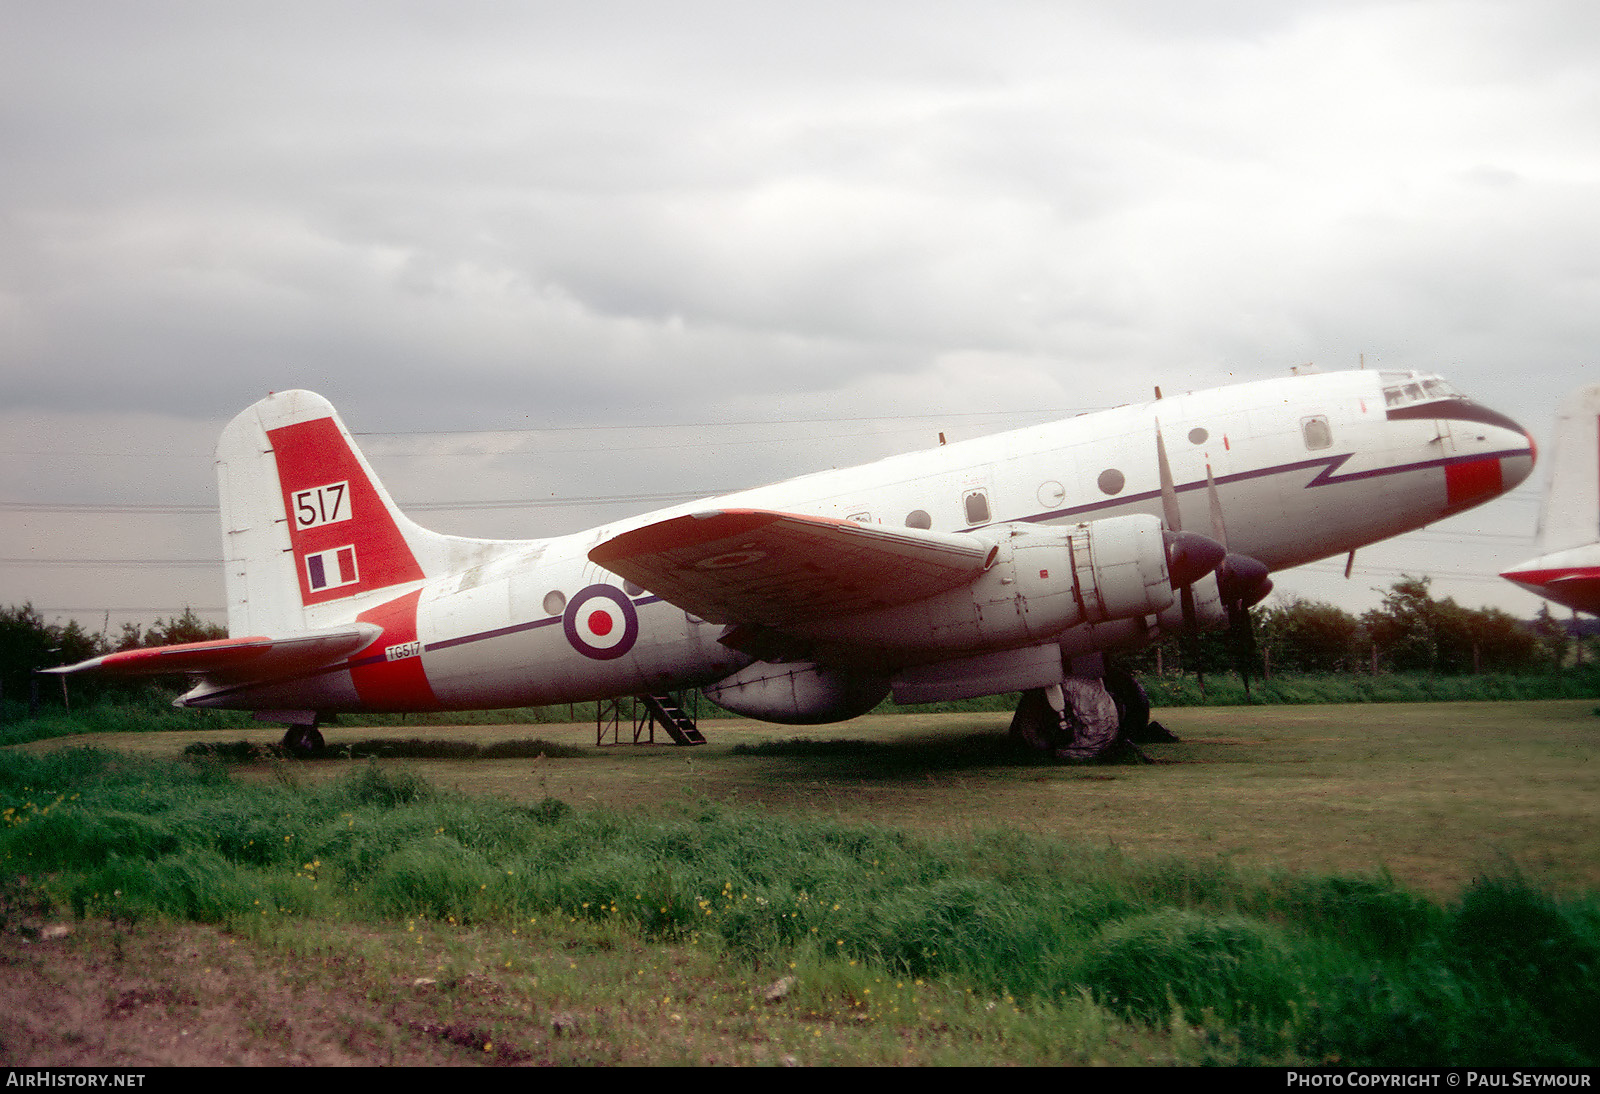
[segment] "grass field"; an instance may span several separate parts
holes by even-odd
[[[4,796],[8,917],[35,925],[75,902],[88,917],[56,952],[3,937],[11,992],[0,1004],[0,1060],[31,1063],[139,1060],[159,1036],[112,1038],[133,1010],[155,1030],[194,1026],[196,1010],[234,1015],[215,1036],[233,1055],[196,1055],[171,1062],[600,1062],[999,1063],[1184,1062],[1595,1063],[1589,1019],[1600,999],[1600,782],[1595,702],[1571,701],[1193,708],[1161,712],[1181,743],[1146,746],[1152,764],[1060,768],[1016,756],[1005,743],[1006,714],[883,715],[808,733],[738,721],[705,721],[707,747],[595,746],[592,725],[333,728],[329,745],[382,740],[408,758],[121,768],[67,749],[91,744],[150,761],[175,761],[195,742],[274,741],[273,729],[90,735],[19,745]],[[88,977],[110,1003],[73,1019],[74,1040],[16,1026],[74,977]],[[525,742],[517,759],[426,759],[442,741]],[[241,1018],[214,978],[244,966],[236,983],[258,1011]],[[779,1003],[763,995],[786,975],[798,978]]]
[[[1594,701],[1564,701],[1183,708],[1160,713],[1182,742],[1144,747],[1154,764],[1074,767],[1037,763],[1013,754],[1004,738],[1009,715],[991,713],[875,716],[806,732],[735,719],[702,722],[709,744],[695,748],[626,745],[595,748],[593,725],[332,728],[329,745],[366,740],[547,741],[555,746],[544,759],[391,761],[437,786],[524,803],[552,796],[575,805],[646,814],[675,811],[700,801],[946,833],[1006,829],[1147,855],[1206,857],[1297,871],[1388,871],[1408,886],[1442,897],[1510,861],[1552,887],[1600,889],[1600,721]],[[280,730],[263,729],[91,735],[23,746],[32,750],[84,744],[173,759],[200,740],[274,742]],[[362,760],[298,764],[296,777],[314,781],[336,778]],[[274,764],[237,769],[246,778],[276,778]]]

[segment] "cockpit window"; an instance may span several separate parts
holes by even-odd
[[[1386,407],[1390,409],[1423,402],[1446,399],[1459,399],[1464,398],[1446,382],[1436,375],[1412,372],[1383,372],[1382,376]]]

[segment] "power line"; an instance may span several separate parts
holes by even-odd
[[[41,616],[53,613],[77,615],[122,615],[129,614],[148,615],[179,614],[169,605],[162,607],[129,607],[125,608],[109,607],[33,607]],[[185,605],[189,610],[197,614],[226,614],[226,607],[217,607]]]
[[[619,424],[557,426],[551,425],[468,429],[353,431],[352,437],[372,439],[422,437],[517,435],[628,431],[749,428],[794,425],[826,425],[883,422],[942,421],[957,419],[996,418],[1029,418],[1039,421],[1055,421],[1106,408],[1064,409],[1027,409],[862,416],[837,418],[779,418],[716,422],[661,422],[645,420]],[[86,458],[156,458],[211,459],[211,452],[109,452],[72,449],[0,449],[0,454],[11,455]],[[791,440],[795,438],[757,438],[752,440],[655,446],[668,448],[703,447],[718,443],[749,444]],[[874,434],[851,434],[846,437],[865,437]]]
[[[455,430],[423,430],[352,432],[355,437],[458,435],[475,435],[509,433],[574,432],[653,429],[700,429],[756,427],[780,425],[846,424],[885,421],[922,421],[985,417],[1041,417],[1045,420],[1059,420],[1080,415],[1099,408],[1069,410],[1063,409],[1034,408],[1025,410],[970,411],[966,412],[928,412],[916,414],[885,415],[833,418],[782,418],[721,422],[664,423],[651,421],[609,425],[540,426]]]
[[[56,566],[74,568],[99,567],[114,568],[135,567],[169,568],[220,567],[224,561],[220,558],[208,559],[98,559],[30,558],[0,558],[0,566]]]
[[[705,490],[615,495],[467,500],[422,502],[396,501],[397,506],[405,512],[437,511],[468,511],[477,509],[554,508],[588,505],[686,501],[736,492],[736,489],[714,489]],[[217,504],[109,503],[88,503],[0,501],[0,511],[132,515],[216,515],[219,511]]]

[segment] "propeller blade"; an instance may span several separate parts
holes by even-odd
[[[1156,445],[1159,479],[1164,519],[1169,529],[1175,532],[1182,532],[1181,513],[1179,509],[1177,495],[1170,465],[1159,422],[1156,421]]]
[[[1207,489],[1213,533],[1217,541],[1226,549],[1228,544],[1227,536],[1219,494],[1217,490],[1211,466],[1208,460],[1206,464],[1206,475]]]
[[[1250,697],[1250,678],[1255,660],[1256,647],[1252,618],[1246,606],[1229,607],[1229,637],[1235,660],[1235,667],[1242,681],[1246,697]]]
[[[1177,537],[1186,537],[1191,534],[1182,532],[1182,519],[1174,480],[1160,424],[1158,419],[1155,424],[1155,435],[1159,482],[1164,521],[1170,533]],[[1190,581],[1180,584],[1173,577],[1173,584],[1179,588],[1184,626],[1183,642],[1184,658],[1193,668],[1201,694],[1205,693],[1204,675],[1200,665],[1197,615],[1192,584],[1202,573]],[[1186,540],[1180,551],[1186,552],[1194,541]],[[1169,553],[1169,573],[1177,573]],[[1214,561],[1204,573],[1217,566]],[[1197,555],[1200,549],[1196,543],[1194,548]]]

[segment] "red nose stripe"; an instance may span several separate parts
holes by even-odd
[[[1445,472],[1448,504],[1452,506],[1467,505],[1495,496],[1504,491],[1501,465],[1498,457],[1478,460],[1446,465]]]

